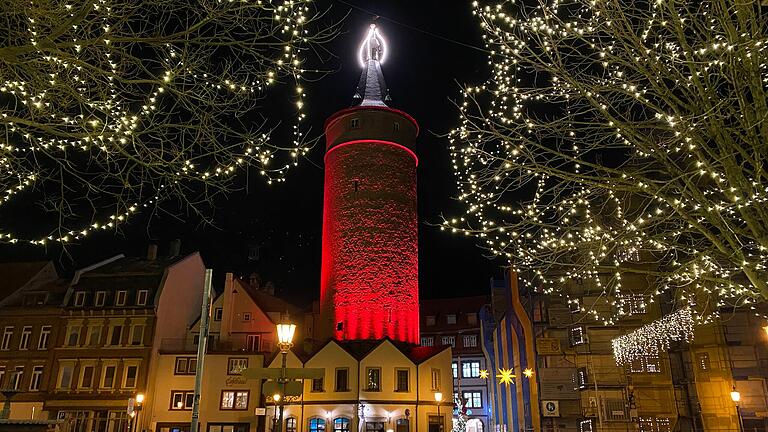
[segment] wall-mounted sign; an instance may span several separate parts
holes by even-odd
[[[557,355],[562,353],[561,348],[560,339],[556,338],[536,338],[536,347],[538,355]]]
[[[237,375],[232,375],[234,376],[228,376],[226,379],[226,384],[227,386],[238,385],[246,384],[247,381],[245,377]]]
[[[560,417],[559,410],[559,401],[555,400],[544,400],[540,403],[542,404],[542,417]]]
[[[266,408],[262,407],[260,408],[255,408],[254,413],[255,416],[265,416],[266,414]]]

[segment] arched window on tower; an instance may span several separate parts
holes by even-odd
[[[395,132],[399,132],[400,130],[400,123],[398,122],[394,122],[393,125],[393,131]]]
[[[350,127],[351,129],[355,129],[360,127],[360,119],[358,118],[352,118],[350,121]]]

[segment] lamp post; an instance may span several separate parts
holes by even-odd
[[[443,428],[443,419],[440,412],[440,404],[443,398],[443,394],[440,392],[435,392],[434,394],[434,398],[436,402],[439,421],[439,432],[442,432]]]
[[[281,323],[277,324],[278,346],[282,355],[282,362],[280,378],[278,380],[281,387],[281,391],[282,395],[277,402],[279,402],[279,420],[276,428],[276,432],[281,432],[283,420],[286,388],[287,379],[286,375],[287,359],[287,354],[293,344],[293,339],[296,328],[296,325],[289,322],[286,316]]]
[[[133,429],[139,432],[141,432],[140,415],[145,397],[144,393],[138,393],[135,397],[135,402],[134,411],[135,415],[134,417],[135,425]]]
[[[738,422],[739,432],[743,431],[742,418],[741,420],[740,409],[739,404],[741,396],[739,392],[735,389],[734,385],[733,388],[730,394],[732,400],[735,404],[738,420]]]
[[[278,418],[278,402],[280,401],[281,397],[280,393],[276,393],[272,395],[274,406],[274,413],[272,421],[272,431],[275,432],[275,430]]]

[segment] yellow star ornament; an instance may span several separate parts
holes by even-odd
[[[488,379],[489,375],[489,374],[487,370],[480,370],[479,375],[480,378],[483,379]]]
[[[513,373],[513,369],[499,369],[499,374],[496,375],[497,378],[499,378],[499,383],[502,384],[513,384],[513,378],[514,380],[515,376]]]
[[[523,372],[524,376],[528,378],[531,378],[534,374],[533,370],[529,368],[526,368]]]

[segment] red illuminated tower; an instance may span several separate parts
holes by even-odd
[[[329,335],[338,340],[364,340],[388,338],[417,345],[419,339],[417,200],[416,170],[418,161],[413,149],[418,132],[417,122],[405,112],[388,107],[385,102],[389,99],[381,68],[386,56],[386,44],[372,24],[370,30],[360,49],[359,56],[363,69],[355,96],[355,106],[335,113],[325,123],[326,142],[321,284],[321,321]]]

